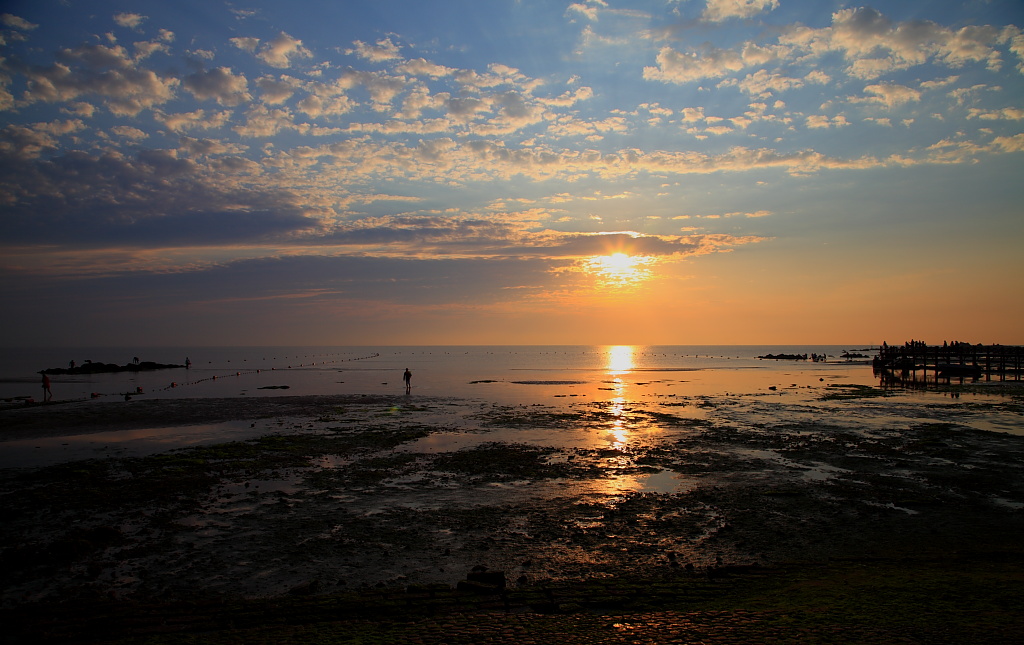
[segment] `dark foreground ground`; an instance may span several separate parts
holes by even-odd
[[[5,643],[1024,643],[1024,437],[974,429],[966,424],[986,414],[1020,415],[1019,399],[976,405],[950,398],[947,404],[906,408],[888,420],[875,392],[823,390],[820,401],[721,397],[626,404],[599,401],[560,408],[471,405],[465,402],[308,397],[253,401],[151,401],[143,405],[61,406],[0,412],[5,433],[20,437],[225,420],[252,419],[258,437],[141,457],[112,457],[0,471],[0,622]]]
[[[838,560],[825,564],[776,566],[758,570],[724,570],[713,574],[640,580],[625,579],[570,585],[544,585],[488,594],[457,591],[447,587],[383,590],[254,601],[233,600],[153,603],[89,602],[31,606],[3,613],[4,642],[47,643],[368,643],[438,643],[461,644],[502,643],[616,644],[663,643],[1010,644],[1024,642],[1024,619],[1020,608],[1024,553],[1010,550],[911,557]]]

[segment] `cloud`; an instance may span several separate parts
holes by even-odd
[[[926,90],[930,90],[945,87],[954,83],[959,79],[959,76],[955,75],[929,81],[922,81],[920,84],[921,89]]]
[[[606,3],[600,0],[590,0],[590,3],[573,3],[568,6],[566,10],[566,15],[580,15],[591,21],[598,21],[598,10],[603,7],[607,7]]]
[[[779,0],[708,0],[702,16],[705,20],[717,22],[733,18],[750,18],[760,13],[778,8]]]
[[[994,148],[1003,153],[1021,152],[1024,151],[1024,134],[1016,134],[1011,136],[1002,136],[994,138],[992,144]]]
[[[346,50],[346,54],[354,54],[366,60],[373,62],[384,62],[402,58],[398,46],[389,39],[391,38],[386,38],[377,41],[376,45],[369,45],[361,41],[354,41],[355,48]]]
[[[832,26],[820,29],[798,26],[788,29],[779,39],[780,44],[788,45],[817,57],[823,56],[829,52],[840,52],[848,61],[847,73],[856,78],[873,79],[883,74],[923,64],[930,60],[956,69],[969,62],[984,62],[989,69],[997,70],[1001,64],[1001,58],[996,46],[1009,38],[1002,30],[988,26],[969,26],[956,30],[928,21],[895,23],[874,9],[863,7],[854,9],[843,9],[833,14]]]
[[[682,53],[667,46],[661,48],[657,56],[657,67],[643,67],[643,78],[647,80],[657,80],[674,83],[682,84],[707,78],[718,78],[746,67],[740,54],[731,50],[721,49],[711,46],[706,47],[702,53]]]
[[[842,127],[849,124],[845,117],[841,115],[830,117],[823,115],[811,115],[807,117],[807,127],[810,129],[824,129],[834,127]]]
[[[174,78],[162,78],[150,70],[138,69],[123,48],[98,45],[84,45],[77,48],[60,50],[58,57],[61,61],[48,67],[29,67],[24,70],[27,85],[24,97],[25,103],[42,102],[65,102],[91,95],[98,96],[109,111],[118,116],[134,116],[143,110],[165,103],[174,97],[174,89],[180,82]]]
[[[15,15],[8,13],[0,14],[0,22],[5,26],[13,29],[17,29],[25,31],[30,31],[35,29],[39,26]]]
[[[183,87],[199,100],[213,100],[222,105],[232,107],[251,100],[251,96],[247,90],[248,83],[244,75],[235,75],[229,67],[218,67],[209,70],[199,71],[184,78]]]
[[[626,132],[630,129],[627,121],[622,117],[610,117],[599,120],[583,120],[567,115],[558,119],[548,127],[548,133],[559,137],[572,136],[586,136],[593,137],[614,132]]]
[[[280,68],[287,68],[291,66],[293,59],[312,58],[312,53],[304,47],[301,40],[292,37],[282,31],[278,36],[262,46],[256,55],[258,59],[273,67]]]
[[[300,111],[313,118],[324,116],[339,116],[351,111],[355,107],[355,102],[345,96],[341,96],[328,98],[323,98],[316,96],[307,96],[298,103],[297,107]]]
[[[796,25],[784,29],[774,42],[760,44],[748,40],[731,48],[722,48],[708,43],[683,51],[665,45],[656,55],[656,65],[643,67],[643,79],[678,84],[728,77],[750,67],[760,67],[743,80],[727,79],[724,86],[735,86],[755,96],[766,96],[773,92],[802,87],[806,82],[829,83],[833,75],[814,68],[802,80],[768,68],[773,63],[811,65],[831,54],[839,53],[847,63],[842,73],[857,79],[872,80],[886,74],[931,62],[949,68],[959,68],[971,63],[983,63],[990,71],[998,71],[1003,62],[1000,49],[1005,46],[1020,58],[1024,71],[1024,38],[1017,27],[970,26],[954,29],[928,21],[894,22],[873,8],[837,10],[832,16],[832,24],[822,29]],[[704,18],[717,20],[731,17],[748,17],[778,4],[772,0],[709,1]]]
[[[208,139],[198,139],[185,136],[180,138],[181,150],[191,156],[207,156],[244,153],[248,148],[247,146],[225,142],[220,140]]]
[[[231,128],[241,136],[248,137],[263,138],[272,136],[284,130],[291,130],[296,128],[291,115],[286,109],[270,109],[262,105],[254,105],[245,114],[245,122]]]
[[[128,13],[119,13],[114,15],[114,20],[119,26],[132,29],[136,29],[149,17],[134,13]]]
[[[593,89],[587,86],[583,86],[575,90],[567,91],[555,98],[539,99],[539,102],[546,106],[555,107],[570,107],[579,102],[591,99],[594,95]]]
[[[156,53],[160,52],[166,54],[170,54],[170,48],[165,42],[147,41],[133,43],[136,53],[134,60],[137,62],[149,57]]]
[[[804,80],[771,73],[762,69],[748,75],[736,84],[744,92],[760,98],[765,98],[792,89],[804,87]]]
[[[45,162],[27,162],[0,147],[0,192],[14,199],[0,207],[0,222],[13,233],[5,236],[5,244],[51,244],[71,248],[108,247],[128,244],[154,248],[183,245],[200,246],[258,240],[267,236],[313,230],[320,225],[295,207],[287,195],[267,189],[232,187],[223,177],[207,178],[201,165],[178,157],[173,151],[143,150],[132,158],[110,153],[95,155],[77,152],[52,157]]]
[[[294,78],[283,76],[278,79],[268,76],[264,76],[256,81],[256,85],[261,91],[261,99],[266,103],[272,105],[282,104],[291,98],[295,93],[300,83]]]
[[[250,53],[255,53],[260,41],[258,38],[252,37],[233,37],[228,40],[237,48]]]
[[[47,149],[56,149],[57,141],[55,137],[41,129],[16,125],[11,124],[4,127],[0,132],[0,152],[11,157],[27,159],[38,157]]]
[[[968,110],[968,119],[978,118],[984,120],[1024,120],[1024,109],[1012,107],[1000,108],[1002,109],[989,110],[977,108],[972,108]]]
[[[905,86],[891,83],[881,83],[865,86],[865,92],[875,95],[864,97],[852,97],[850,102],[858,102],[879,103],[883,104],[890,109],[907,103],[920,101],[921,92]]]
[[[192,112],[168,114],[158,113],[154,114],[155,119],[173,132],[180,132],[190,130],[214,129],[224,127],[229,121],[231,113],[227,111],[212,114],[200,109]]]
[[[62,108],[62,112],[73,115],[88,118],[93,116],[96,108],[92,104],[84,102],[73,102],[67,104]]]
[[[400,73],[412,76],[428,76],[434,78],[439,78],[453,74],[454,70],[450,68],[430,62],[422,58],[408,60],[396,66],[395,70]]]
[[[149,137],[149,134],[140,129],[129,126],[114,126],[110,131],[117,136],[138,141]]]

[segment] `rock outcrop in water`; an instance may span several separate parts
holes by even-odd
[[[74,367],[62,368],[51,368],[40,371],[48,375],[84,375],[102,373],[152,371],[164,369],[186,368],[184,365],[174,364],[163,364],[150,361],[136,363],[130,363],[123,366],[111,363],[88,362]]]

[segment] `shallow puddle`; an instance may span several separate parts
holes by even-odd
[[[0,468],[38,467],[85,459],[116,457],[139,457],[162,453],[170,450],[202,445],[209,445],[257,437],[268,434],[268,426],[262,423],[254,424],[247,421],[230,421],[220,423],[122,430],[75,435],[7,441],[0,443]]]

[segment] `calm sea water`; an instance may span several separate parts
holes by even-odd
[[[527,402],[559,397],[626,397],[652,393],[684,395],[758,391],[776,385],[795,385],[798,380],[813,383],[836,380],[867,385],[877,384],[869,365],[846,363],[840,357],[845,350],[874,355],[867,345],[765,346],[514,346],[328,347],[18,348],[0,349],[0,399],[30,396],[39,399],[42,391],[39,370],[90,361],[124,365],[138,359],[168,364],[191,362],[191,367],[145,372],[50,377],[54,400],[82,399],[147,398],[238,397],[325,394],[404,394],[402,374],[407,367],[412,373],[412,395],[491,399],[502,402]],[[757,359],[764,354],[828,354],[828,362]]]
[[[612,413],[624,414],[631,406],[670,405],[673,414],[709,415],[705,408],[691,403],[713,397],[716,423],[745,425],[770,423],[775,417],[815,423],[833,414],[858,427],[898,428],[936,419],[990,431],[1024,434],[1020,415],[1012,410],[960,409],[949,391],[905,390],[898,397],[869,398],[852,403],[822,401],[829,385],[880,385],[867,361],[848,362],[839,358],[845,350],[874,355],[866,346],[845,346],[614,346],[302,347],[17,349],[0,350],[0,401],[0,405],[20,405],[13,397],[41,397],[39,369],[67,366],[69,360],[127,364],[134,358],[162,363],[192,363],[191,369],[178,368],[150,372],[51,377],[54,400],[123,401],[128,392],[132,402],[155,398],[236,397],[240,398],[333,394],[406,396],[402,375],[407,367],[413,374],[409,401],[437,397],[457,399],[463,403],[439,408],[445,416],[490,408],[491,404],[573,408],[595,404]],[[126,431],[0,442],[0,467],[37,466],[94,456],[141,455],[194,445],[246,438],[268,431],[245,420],[185,427],[157,427]],[[826,362],[758,359],[763,354],[828,354]],[[999,395],[968,392],[962,402],[1004,403]],[[488,435],[487,440],[526,440],[499,434]],[[544,432],[540,441],[549,442],[554,439]],[[444,440],[465,438],[458,432]]]

